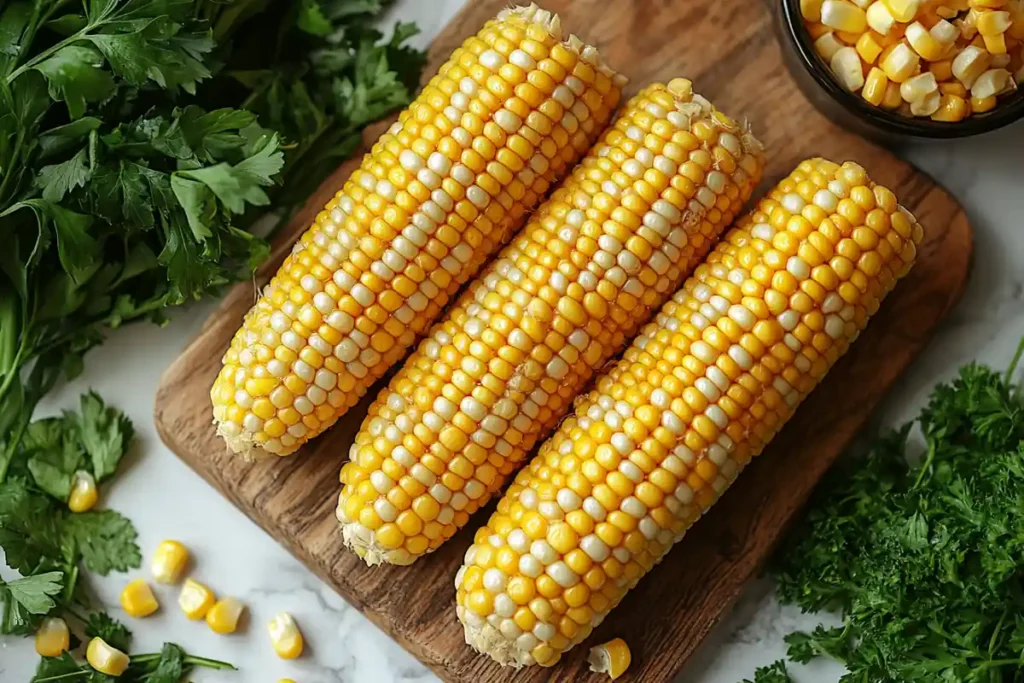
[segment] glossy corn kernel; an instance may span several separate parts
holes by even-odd
[[[873,4],[869,6],[866,12],[866,22],[873,31],[884,36],[888,35],[894,26],[896,21],[886,4],[881,0],[877,0]]]
[[[971,111],[976,114],[985,113],[994,109],[997,103],[997,99],[994,95],[986,98],[977,98],[973,97],[969,100],[971,107]]]
[[[937,90],[928,94],[920,99],[909,103],[911,115],[921,117],[929,117],[937,113],[941,105],[942,97],[942,93]]]
[[[867,22],[864,10],[852,3],[845,0],[824,0],[821,9],[821,23],[835,30],[852,33],[859,33],[867,29]]]
[[[100,673],[116,677],[124,673],[130,663],[128,655],[106,643],[102,638],[96,637],[88,643],[86,658],[90,666]]]
[[[872,32],[866,32],[860,36],[856,42],[855,47],[860,57],[868,64],[874,64],[881,53],[883,48],[875,36]]]
[[[912,22],[917,13],[920,5],[919,0],[882,0],[895,20],[902,23],[907,23]]]
[[[837,52],[844,47],[843,43],[838,40],[833,32],[827,32],[815,40],[814,45],[816,51],[825,61],[830,61]]]
[[[873,183],[859,165],[806,160],[742,218],[590,392],[576,399],[574,412],[515,479],[486,525],[479,530],[456,577],[457,609],[468,643],[503,664],[549,666],[586,637],[724,492],[751,459],[756,457],[863,329],[886,294],[913,264],[923,229],[888,190]]]
[[[909,47],[903,43],[899,43],[881,60],[880,65],[891,82],[902,83],[914,75],[920,65],[920,57]]]
[[[894,110],[899,108],[903,103],[903,101],[900,90],[900,84],[891,82],[890,81],[886,87],[885,95],[881,104],[882,108],[889,110]]]
[[[294,659],[300,656],[304,648],[304,639],[294,619],[290,614],[282,612],[275,616],[268,624],[268,631],[272,645],[279,658],[286,659]]]
[[[942,94],[939,108],[932,116],[933,120],[945,122],[957,122],[963,120],[969,114],[969,104],[964,98],[954,95]]]
[[[588,662],[593,673],[607,673],[612,680],[616,680],[623,675],[631,663],[631,653],[627,644],[620,637],[594,647],[589,651]]]
[[[78,471],[75,475],[70,495],[68,501],[68,506],[71,512],[78,513],[89,511],[95,506],[98,500],[98,489],[93,475],[85,471]]]
[[[194,620],[204,619],[216,601],[214,593],[204,585],[190,578],[184,582],[177,602],[187,618]]]
[[[502,487],[536,444],[570,408],[573,398],[674,290],[740,210],[760,178],[763,162],[760,145],[741,124],[713,108],[684,78],[647,87],[631,100],[597,145],[515,239],[438,324],[370,408],[341,474],[342,489],[337,510],[346,543],[369,563],[408,564],[441,545]]]
[[[151,566],[151,571],[156,581],[163,584],[176,584],[181,580],[187,568],[189,560],[189,551],[183,544],[174,540],[165,540],[160,543],[155,550]]]
[[[70,648],[70,631],[65,621],[60,618],[44,618],[35,634],[35,650],[41,657],[58,657]]]
[[[821,15],[823,0],[800,0],[800,8],[802,17],[807,21],[817,23],[821,21]]]
[[[873,67],[869,72],[865,80],[865,83],[861,92],[863,99],[872,105],[879,106],[883,103],[889,82],[883,71],[877,67]]]
[[[463,44],[379,141],[294,247],[232,340],[211,393],[216,428],[231,449],[244,455],[289,454],[330,427],[426,332],[454,294],[521,225],[553,184],[571,169],[604,128],[619,100],[624,79],[607,68],[596,49],[571,36],[564,38],[558,17],[535,6],[506,10]]]
[[[206,622],[213,631],[219,634],[230,634],[236,631],[241,617],[245,609],[244,603],[234,598],[229,597],[221,599],[214,604],[205,615]]]
[[[143,618],[151,615],[159,609],[159,604],[152,590],[146,581],[140,578],[132,581],[125,586],[120,595],[121,606],[128,615],[137,618]]]
[[[991,55],[984,50],[975,46],[968,46],[954,58],[952,65],[953,76],[967,88],[971,88],[975,80],[987,70],[991,61]]]
[[[1012,79],[1010,72],[1004,69],[991,69],[981,74],[974,82],[971,87],[971,96],[981,99],[998,95],[1011,87]]]
[[[907,41],[917,54],[922,58],[928,61],[937,61],[942,59],[945,53],[945,49],[920,22],[914,22],[906,27],[905,37]]]
[[[830,61],[830,68],[842,86],[851,92],[857,92],[864,86],[865,78],[861,58],[853,47],[843,47],[835,53]]]
[[[938,83],[934,75],[930,72],[925,72],[909,79],[901,84],[901,95],[905,101],[911,103],[918,102],[939,89]]]
[[[283,678],[278,680],[278,683],[296,683],[293,679],[287,678]]]

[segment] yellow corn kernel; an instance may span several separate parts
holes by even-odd
[[[647,320],[740,210],[763,171],[760,145],[744,127],[693,92],[692,82],[677,79],[642,89],[626,106],[592,151],[534,215],[527,225],[452,307],[373,403],[353,445],[336,509],[345,542],[368,563],[409,564],[438,548],[498,492],[540,438],[571,408],[573,397]],[[535,541],[556,534],[540,513],[523,516],[524,529]],[[628,422],[629,435],[640,441],[658,425],[650,412],[645,419]],[[488,570],[503,560],[483,550],[479,557]],[[574,480],[585,480],[590,471],[575,472]]]
[[[920,59],[919,55],[903,42],[894,46],[887,56],[883,57],[880,63],[882,69],[890,80],[897,83],[902,83],[915,74],[918,68]]]
[[[881,0],[886,6],[896,21],[903,23],[908,23],[913,21],[919,9],[920,5],[919,0]]]
[[[589,630],[562,621],[563,614],[579,625],[602,621],[628,588],[641,579],[733,483],[859,335],[888,292],[913,265],[924,231],[890,191],[874,184],[860,165],[813,159],[802,163],[721,239],[702,264],[613,365],[574,401],[574,410],[513,481],[486,524],[477,533],[456,576],[456,606],[467,644],[505,664],[550,666],[589,635]],[[547,535],[545,542],[530,538],[524,526],[528,515],[542,517],[550,530],[568,525],[568,510],[592,517],[592,533]],[[491,560],[507,552],[520,559],[500,570]],[[517,610],[527,600],[533,618],[523,618]]]
[[[206,622],[213,631],[219,634],[233,634],[237,629],[239,621],[245,609],[243,602],[231,597],[219,599],[210,609],[205,616]]]
[[[971,97],[970,102],[971,108],[971,112],[975,114],[985,113],[994,109],[997,103],[997,99],[995,95],[984,98],[979,98]]]
[[[1010,88],[1013,81],[1010,72],[1005,69],[991,69],[981,74],[974,82],[971,87],[971,96],[976,98],[983,99],[992,96],[998,96]]]
[[[877,106],[881,105],[884,99],[889,82],[883,71],[877,67],[873,67],[867,75],[861,94],[864,100],[873,105]]]
[[[975,80],[987,70],[991,62],[991,55],[984,50],[973,45],[965,48],[953,59],[952,66],[953,76],[967,88],[971,88]]]
[[[814,42],[814,46],[817,53],[826,61],[830,61],[837,52],[845,46],[836,38],[834,31],[830,31],[817,38]]]
[[[888,36],[896,24],[896,20],[883,0],[877,0],[869,6],[866,12],[866,21],[872,30],[883,36]]]
[[[989,11],[980,13],[976,21],[976,26],[980,34],[984,36],[994,36],[1003,34],[1011,27],[1011,16],[1009,12],[1005,11]]]
[[[969,110],[967,101],[961,97],[943,94],[942,97],[939,110],[932,115],[932,120],[947,122],[957,122],[962,120],[968,115]]]
[[[279,679],[277,683],[296,683],[293,679],[287,678],[281,678],[283,679]]]
[[[945,53],[945,49],[920,22],[914,22],[906,27],[905,38],[910,45],[919,56],[928,61],[937,61],[942,59]]]
[[[91,667],[101,673],[116,677],[124,673],[130,663],[128,655],[106,643],[102,638],[95,637],[88,643],[86,658]]]
[[[855,49],[851,47],[843,47],[834,54],[830,62],[830,67],[840,84],[850,92],[857,92],[863,87],[865,79],[861,59]]]
[[[189,560],[189,551],[183,544],[174,540],[165,540],[160,543],[155,550],[151,566],[151,571],[156,581],[163,584],[174,584],[180,581],[187,568]]]
[[[902,96],[900,90],[900,84],[891,82],[889,82],[886,88],[885,94],[881,105],[883,109],[892,110],[898,109],[903,103]]]
[[[801,15],[806,21],[820,23],[823,0],[800,0]]]
[[[235,334],[210,393],[217,430],[231,450],[245,456],[290,455],[341,418],[431,326],[456,293],[526,221],[554,183],[566,175],[599,137],[617,106],[626,80],[603,64],[596,49],[569,38],[557,16],[533,6],[506,9],[463,44],[379,140],[298,241]]]
[[[178,604],[187,617],[192,620],[200,620],[204,618],[216,602],[215,594],[204,585],[190,578],[184,582],[179,596]]]
[[[146,580],[140,578],[129,582],[122,591],[120,597],[121,606],[128,615],[138,618],[144,618],[159,610],[159,604]]]
[[[937,112],[941,105],[942,94],[937,89],[919,99],[910,103],[910,111],[913,116],[926,117],[931,116]]]
[[[70,633],[66,622],[60,618],[46,618],[41,623],[35,635],[35,650],[41,657],[59,657],[64,652],[68,650],[70,645]]]
[[[951,23],[941,19],[929,28],[930,35],[945,49],[953,45],[960,36],[959,30]]]
[[[969,92],[960,82],[952,82],[940,83],[938,88],[941,93],[945,95],[949,95],[959,97],[963,99],[969,98]]]
[[[901,85],[901,95],[906,102],[913,103],[918,102],[938,90],[938,84],[934,75],[930,72],[925,72],[909,79]]]
[[[869,31],[862,34],[856,43],[856,48],[857,52],[864,61],[869,64],[874,64],[883,49],[882,45],[878,41],[873,33]]]
[[[616,638],[610,641],[591,648],[588,659],[591,671],[595,673],[607,673],[611,679],[615,680],[622,676],[631,664],[631,652],[625,641],[620,638]]]
[[[860,33],[867,29],[867,20],[864,10],[850,2],[843,0],[824,0],[821,9],[821,23],[838,31],[850,33]]]
[[[979,10],[980,9],[999,9],[1005,7],[1009,0],[969,0],[969,6],[973,9]]]
[[[272,619],[267,626],[273,648],[278,656],[283,659],[294,659],[300,656],[304,648],[304,639],[293,617],[289,613],[281,612]]]
[[[68,502],[68,506],[71,511],[75,513],[85,512],[91,510],[96,504],[98,500],[98,492],[96,483],[93,475],[85,471],[78,471],[75,475],[74,480]]]
[[[949,81],[952,77],[952,60],[940,60],[942,61],[933,62],[927,66],[938,82]]]
[[[996,56],[1007,54],[1008,50],[1005,34],[999,33],[1000,34],[982,36],[985,48],[989,53]]]

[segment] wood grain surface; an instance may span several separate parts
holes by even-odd
[[[668,682],[730,606],[744,584],[759,568],[788,522],[891,385],[921,349],[964,289],[972,248],[971,229],[961,207],[931,179],[880,149],[831,125],[804,100],[782,64],[769,12],[762,3],[742,0],[546,0],[545,7],[561,13],[564,27],[599,46],[608,61],[632,79],[629,95],[648,82],[686,75],[724,111],[749,119],[770,157],[765,182],[774,183],[807,156],[860,161],[877,181],[890,186],[926,228],[917,268],[897,288],[857,343],[773,443],[714,508],[582,646],[568,654],[555,669],[505,670],[466,647],[455,613],[453,580],[476,524],[484,522],[493,505],[480,512],[469,527],[433,555],[408,568],[367,568],[343,547],[334,514],[339,485],[337,475],[368,404],[365,400],[325,435],[292,457],[249,464],[229,454],[212,429],[209,391],[225,348],[255,295],[251,282],[236,287],[179,359],[166,371],[157,397],[155,420],[163,440],[186,462],[350,602],[445,680],[454,683],[571,681],[585,683],[607,680],[586,670],[587,646],[620,635],[631,645],[635,662],[623,682]],[[435,69],[458,43],[508,3],[504,0],[481,0],[468,5],[433,43],[430,70]],[[268,268],[275,268],[299,233],[350,173],[351,163],[337,170],[281,235]]]

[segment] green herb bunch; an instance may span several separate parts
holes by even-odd
[[[37,402],[61,376],[73,377],[82,371],[82,354],[101,341],[105,329],[136,320],[164,321],[167,308],[218,290],[224,284],[244,277],[268,255],[267,245],[249,232],[255,220],[271,209],[283,213],[302,200],[344,158],[355,152],[364,126],[408,102],[423,64],[423,53],[405,46],[415,27],[399,24],[388,41],[371,26],[387,0],[12,0],[0,5],[0,474],[11,459]]]
[[[841,612],[844,625],[788,635],[789,658],[802,664],[818,656],[832,657],[847,667],[842,683],[1006,683],[1024,681],[1024,394],[1012,378],[1024,348],[1023,342],[1006,374],[975,363],[962,368],[955,380],[936,386],[917,420],[876,441],[865,459],[854,459],[835,469],[818,488],[804,518],[777,551],[772,569],[781,600],[811,612],[829,610]],[[915,448],[914,426],[923,438],[923,449]],[[786,678],[756,678],[765,683]]]

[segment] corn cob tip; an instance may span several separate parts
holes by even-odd
[[[268,458],[270,454],[258,446],[249,433],[238,430],[234,423],[220,421],[215,418],[212,422],[216,427],[216,435],[222,438],[229,452],[236,455],[249,462],[260,460]]]
[[[500,666],[509,667],[518,670],[531,663],[522,660],[515,642],[506,638],[494,627],[485,621],[477,626],[471,625],[463,617],[464,607],[458,605],[457,610],[459,619],[463,621],[465,642],[477,652],[488,656],[496,661]]]

